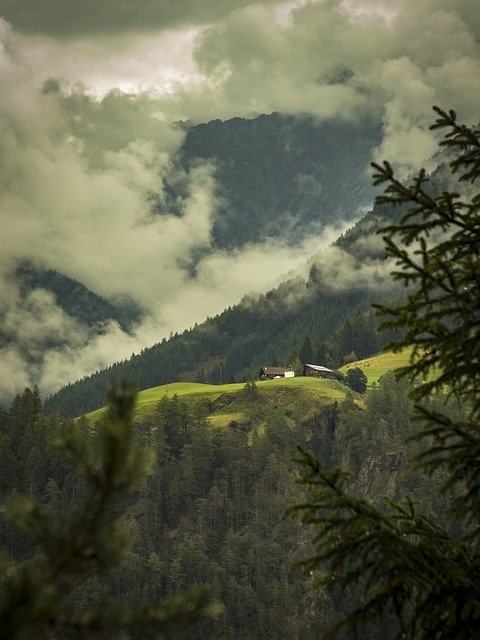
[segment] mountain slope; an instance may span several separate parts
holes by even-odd
[[[209,160],[214,162],[220,203],[213,225],[213,242],[215,247],[226,249],[238,248],[247,243],[282,237],[294,244],[311,233],[337,221],[352,219],[357,216],[359,208],[372,202],[374,193],[367,170],[370,160],[372,148],[380,143],[379,128],[368,122],[318,121],[309,116],[286,116],[274,113],[252,119],[234,118],[224,122],[217,120],[190,128],[175,161],[171,179],[167,184],[167,208],[175,211],[175,203],[184,186],[178,176],[178,166],[187,171],[199,161]]]
[[[216,121],[194,126],[187,125],[183,144],[158,182],[163,194],[152,195],[144,205],[160,215],[185,216],[185,203],[189,201],[193,170],[206,161],[215,166],[215,206],[212,215],[211,240],[182,254],[180,269],[187,288],[191,284],[188,280],[201,268],[200,259],[246,248],[250,251],[249,243],[278,243],[293,246],[328,226],[353,217],[359,208],[372,199],[372,190],[366,171],[372,146],[378,143],[380,131],[368,122],[317,121],[307,116],[290,117],[274,113],[251,119],[235,118],[226,122]],[[24,264],[16,270],[14,266],[5,285],[11,293],[8,309],[0,310],[0,348],[5,349],[8,374],[0,386],[0,399],[8,401],[14,392],[37,383],[44,392],[56,387],[65,377],[72,351],[78,364],[74,378],[105,362],[109,331],[126,344],[130,333],[148,310],[127,302],[104,298],[63,273],[61,266],[55,271],[39,264]],[[247,322],[250,338],[244,336],[233,344],[224,370],[225,346],[233,342],[229,330],[213,349],[200,347],[201,355],[175,355],[173,364],[162,359],[157,364],[164,376],[154,379],[140,377],[136,366],[129,372],[143,387],[175,378],[224,380],[250,366],[253,352],[259,354],[294,316],[289,310],[278,312],[279,300],[275,300],[275,322],[256,311],[252,313],[277,327],[272,332],[258,331],[256,319]],[[285,335],[273,346],[284,358],[285,345],[296,341]],[[316,318],[310,317],[308,331],[323,337]],[[207,333],[218,333],[217,326],[225,322],[223,317],[217,323],[205,325]],[[303,328],[297,327],[294,331],[300,341]],[[157,295],[161,300],[162,289],[160,277]],[[305,307],[306,316],[312,313]]]
[[[44,270],[27,263],[22,263],[17,269],[15,274],[21,293],[25,297],[36,289],[46,290],[55,296],[56,304],[68,315],[74,318],[84,325],[93,328],[112,320],[116,321],[123,330],[128,332],[141,318],[141,311],[132,303],[114,304],[90,290],[85,285],[54,270],[48,269]]]
[[[179,380],[218,383],[226,382],[232,377],[247,379],[256,375],[256,369],[277,360],[285,362],[293,348],[298,351],[306,335],[320,343],[338,338],[346,346],[337,353],[340,358],[353,350],[361,357],[375,353],[381,346],[380,339],[373,334],[374,343],[364,350],[358,338],[353,345],[342,337],[342,327],[346,320],[357,314],[366,312],[373,301],[378,301],[380,295],[391,295],[395,289],[387,274],[383,274],[383,293],[377,281],[368,282],[373,268],[384,273],[383,256],[379,256],[375,244],[371,250],[369,241],[372,237],[372,225],[380,225],[382,216],[373,214],[373,220],[363,227],[358,225],[342,238],[342,249],[336,248],[335,255],[320,256],[307,281],[300,277],[288,280],[267,294],[242,300],[239,304],[202,324],[142,351],[129,359],[65,387],[47,400],[46,407],[49,411],[56,410],[69,417],[89,412],[105,403],[105,389],[110,380],[131,379],[141,390]],[[343,286],[339,277],[345,278],[345,269],[350,282]],[[367,276],[363,283],[359,277],[365,267]],[[364,324],[373,325],[369,317]],[[343,333],[352,333],[353,329],[349,322],[349,331]],[[370,336],[375,327],[370,326]]]

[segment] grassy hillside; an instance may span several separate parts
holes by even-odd
[[[335,381],[310,378],[297,377],[289,379],[281,379],[257,382],[257,394],[248,394],[244,389],[245,383],[218,385],[179,382],[151,388],[138,393],[137,400],[136,418],[142,418],[152,413],[157,403],[163,398],[177,396],[192,402],[201,401],[209,404],[209,420],[213,425],[222,426],[234,421],[241,421],[247,418],[260,403],[272,402],[276,405],[290,405],[292,413],[309,413],[313,408],[344,399],[348,390],[343,385]],[[89,420],[96,420],[102,416],[105,408],[101,408],[86,415]],[[300,411],[302,404],[306,412]]]
[[[340,370],[344,375],[349,369],[357,367],[363,371],[367,377],[367,383],[370,385],[377,382],[381,376],[390,371],[408,365],[410,361],[411,350],[406,350],[397,354],[390,352],[382,353],[375,356],[354,362],[344,366]]]
[[[137,396],[137,417],[145,416],[151,413],[158,402],[163,398],[176,396],[193,401],[208,402],[211,410],[209,420],[213,424],[219,426],[225,425],[233,421],[240,421],[246,418],[252,409],[252,398],[244,391],[245,383],[217,385],[186,382],[177,382],[147,389],[139,392]],[[297,409],[302,402],[307,406],[313,404],[326,404],[344,399],[347,391],[344,385],[336,381],[321,379],[296,377],[288,379],[280,379],[257,382],[258,400],[273,401],[278,404],[293,403]],[[366,374],[369,385],[377,382],[381,376],[390,371],[409,364],[410,350],[396,354],[390,352],[384,353],[345,365],[339,370],[345,374],[350,368],[359,367]],[[87,414],[87,419],[96,420],[103,415],[104,407]]]

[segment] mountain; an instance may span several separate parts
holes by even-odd
[[[286,238],[294,245],[310,234],[336,222],[357,218],[359,208],[372,203],[374,193],[368,171],[372,148],[380,143],[380,127],[367,121],[317,120],[310,116],[287,116],[274,113],[251,119],[236,118],[226,121],[216,120],[189,128],[184,142],[173,163],[170,179],[166,181],[167,198],[165,208],[169,211],[175,211],[179,195],[184,194],[185,185],[181,177],[200,161],[210,160],[215,165],[219,206],[215,216],[212,234],[214,247],[224,249],[238,248],[250,242],[264,241],[268,238]],[[157,210],[162,210],[158,203]]]
[[[215,166],[216,206],[212,226],[212,242],[209,248],[183,258],[186,272],[194,273],[200,258],[210,251],[235,251],[250,243],[267,242],[272,239],[295,245],[323,228],[358,216],[358,209],[372,200],[372,188],[366,171],[372,146],[378,144],[380,132],[368,122],[326,121],[320,122],[309,116],[285,116],[276,113],[251,119],[236,118],[223,122],[218,120],[193,126],[187,124],[184,143],[171,161],[168,173],[163,182],[165,197],[151,198],[150,205],[158,215],[169,213],[183,216],[182,199],[188,193],[189,173],[200,163],[208,161]],[[36,370],[30,382],[42,381],[49,357],[55,359],[66,350],[86,346],[104,332],[107,325],[116,322],[125,333],[130,333],[145,312],[133,303],[107,299],[61,272],[22,262],[13,275],[18,293],[16,314],[30,327],[37,327],[33,344],[29,330],[30,345],[9,317],[9,326],[0,313],[0,346],[8,346],[9,352],[14,354],[18,370]],[[296,341],[282,335],[283,328],[294,322],[295,308],[284,309],[282,298],[298,295],[298,285],[294,282],[264,300],[262,310],[252,301],[244,301],[241,314],[244,336],[235,340],[225,366],[224,357],[225,345],[233,342],[229,330],[221,328],[224,323],[230,324],[228,309],[224,317],[208,322],[187,341],[214,346],[178,356],[174,349],[173,363],[160,358],[153,367],[162,370],[161,379],[139,376],[141,386],[182,376],[220,381],[253,365],[252,353],[260,354],[271,343],[283,359],[286,345]],[[326,335],[308,305],[303,306],[308,332],[322,339]],[[331,313],[345,315],[349,303],[332,301],[332,312],[327,311],[322,327]],[[54,330],[53,316],[66,328],[61,331]],[[299,339],[304,330],[301,323],[293,331]],[[127,374],[139,379],[136,368]]]
[[[264,295],[247,297],[235,306],[201,324],[145,349],[140,353],[61,389],[45,402],[46,409],[70,417],[86,413],[105,404],[105,389],[111,380],[129,379],[143,389],[181,380],[220,384],[230,380],[255,378],[260,367],[277,361],[290,364],[297,358],[306,335],[314,341],[317,363],[340,367],[344,357],[353,352],[357,358],[374,354],[390,337],[386,332],[380,336],[375,332],[376,320],[370,308],[372,302],[395,294],[396,290],[385,269],[383,254],[373,242],[376,230],[386,219],[375,209],[338,241],[332,252],[320,255],[313,261],[308,278],[297,277],[287,280]],[[366,273],[362,282],[362,269]]]
[[[87,327],[99,330],[103,323],[113,320],[117,322],[124,331],[129,332],[141,318],[141,311],[131,302],[113,303],[95,293],[79,282],[54,270],[48,269],[40,269],[28,263],[23,262],[17,268],[14,276],[18,284],[22,297],[26,298],[32,291],[39,289],[47,291],[54,295],[57,306],[68,315]]]
[[[386,333],[376,334],[376,321],[370,304],[400,294],[389,275],[390,269],[385,264],[383,242],[377,232],[388,223],[398,221],[405,212],[403,207],[376,206],[335,242],[332,248],[312,259],[308,278],[292,277],[264,295],[245,297],[240,303],[203,323],[145,349],[140,353],[61,389],[46,401],[46,409],[60,411],[64,416],[71,417],[91,411],[105,404],[105,389],[111,380],[131,379],[142,389],[177,381],[206,382],[220,384],[233,380],[247,380],[256,377],[259,367],[279,363],[291,365],[298,356],[306,336],[313,342],[316,363],[338,367],[348,360],[372,355],[392,337]],[[431,177],[429,189],[439,191],[445,183],[444,167],[440,164]]]
[[[341,220],[350,220],[358,217],[358,209],[371,202],[374,194],[367,171],[371,150],[380,140],[379,128],[367,122],[317,121],[310,116],[285,116],[274,113],[251,119],[235,118],[225,121],[215,120],[208,123],[188,127],[184,142],[172,162],[171,170],[165,182],[166,199],[163,205],[152,195],[153,209],[159,214],[166,211],[179,214],[179,200],[185,193],[186,184],[182,179],[200,161],[210,160],[215,166],[215,175],[220,206],[215,214],[212,249],[230,249],[239,248],[250,242],[260,242],[270,237],[287,239],[291,244],[295,244],[314,231]],[[24,294],[33,289],[43,289],[54,293],[58,307],[87,326],[115,319],[126,332],[141,318],[141,311],[132,301],[120,304],[104,299],[80,282],[51,269],[43,269],[24,262],[19,265],[14,276],[19,282]]]
[[[400,219],[406,208],[375,204],[373,208],[334,243],[331,249],[312,258],[308,277],[292,277],[264,295],[245,297],[240,303],[188,330],[165,339],[124,361],[64,387],[47,399],[45,405],[48,411],[56,410],[66,417],[73,417],[94,410],[105,403],[105,390],[111,380],[132,379],[141,390],[175,381],[207,382],[219,384],[234,380],[255,379],[260,367],[279,363],[293,365],[307,336],[313,343],[316,363],[339,367],[350,358],[364,358],[377,352],[393,336],[387,332],[376,333],[377,321],[370,304],[401,295],[401,291],[391,278],[385,260],[383,241],[377,234],[381,228]],[[445,187],[445,167],[441,163],[431,176],[428,189],[436,193]]]

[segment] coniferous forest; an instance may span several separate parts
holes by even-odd
[[[216,619],[202,622],[181,636],[189,638],[316,638],[339,617],[339,598],[314,591],[311,579],[292,565],[311,554],[310,531],[299,526],[298,517],[285,517],[286,507],[304,500],[302,488],[293,482],[300,469],[292,460],[298,444],[320,457],[327,468],[342,466],[353,471],[352,490],[376,502],[385,490],[395,499],[407,492],[441,513],[444,502],[433,493],[432,483],[409,470],[406,438],[413,433],[407,384],[388,375],[366,397],[363,408],[351,396],[341,403],[319,407],[313,416],[305,417],[305,407],[292,397],[272,398],[268,403],[256,389],[237,392],[247,396],[253,416],[246,423],[232,421],[226,428],[213,428],[208,421],[208,407],[203,401],[192,402],[176,397],[162,399],[153,415],[136,425],[135,439],[155,457],[154,465],[143,486],[131,495],[118,527],[132,539],[132,549],[121,569],[104,570],[84,581],[74,592],[77,607],[116,597],[140,605],[145,601],[159,601],[196,584],[210,584],[214,595],[224,606]],[[1,485],[3,499],[14,491],[36,498],[56,512],[69,512],[82,493],[82,482],[52,445],[63,423],[59,417],[44,415],[38,392],[26,390],[1,417],[3,458]],[[1,527],[2,545],[16,564],[34,554],[35,546],[4,516]],[[83,419],[74,423],[73,429],[87,433],[92,427]],[[385,627],[365,638],[383,638]],[[133,628],[131,637],[142,637]]]

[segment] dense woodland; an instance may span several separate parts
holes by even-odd
[[[167,201],[153,209],[159,212],[176,210],[178,198],[185,190],[178,167],[187,173],[197,162],[207,160],[215,165],[220,205],[215,215],[212,237],[214,246],[230,249],[274,237],[283,237],[293,244],[338,219],[348,220],[355,219],[359,207],[371,202],[374,192],[366,170],[370,159],[370,151],[380,140],[380,132],[377,124],[364,117],[358,121],[319,120],[307,115],[288,116],[276,113],[252,118],[236,118],[226,121],[217,120],[187,128],[186,138],[172,166],[171,179],[167,181]]]
[[[132,602],[161,598],[194,583],[209,582],[226,609],[216,621],[205,622],[183,637],[208,639],[271,638],[318,638],[320,631],[336,620],[340,600],[314,591],[300,570],[292,570],[292,564],[311,553],[309,534],[298,527],[298,519],[282,517],[286,508],[302,499],[302,490],[293,483],[297,470],[292,458],[299,443],[321,457],[327,467],[347,466],[354,472],[350,487],[375,499],[386,489],[395,498],[407,491],[439,511],[442,507],[426,479],[413,474],[407,467],[405,438],[412,433],[407,382],[396,383],[391,373],[366,395],[365,409],[352,396],[343,403],[319,406],[316,415],[305,420],[303,405],[287,394],[268,401],[251,385],[241,392],[252,406],[252,416],[245,422],[232,422],[225,428],[212,427],[208,420],[208,403],[200,401],[193,403],[176,397],[160,401],[153,417],[144,419],[137,425],[137,440],[155,453],[155,466],[144,487],[132,497],[121,526],[133,538],[133,550],[124,569],[91,578],[77,593],[79,604],[109,596],[126,596]],[[3,465],[0,474],[0,490],[3,498],[13,491],[35,496],[61,512],[70,510],[82,485],[49,442],[61,426],[59,417],[44,415],[38,391],[25,390],[0,417],[0,428]],[[1,542],[13,561],[23,560],[34,551],[29,542],[7,522],[1,521]],[[82,420],[71,427],[88,432],[88,423]],[[384,638],[385,626],[367,638]]]

